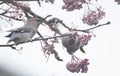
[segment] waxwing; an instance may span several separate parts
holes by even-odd
[[[36,18],[32,18],[28,19],[24,25],[23,27],[22,25],[22,27],[10,30],[7,32],[9,32],[11,33],[4,37],[9,37],[10,38],[7,43],[7,44],[13,41],[16,45],[17,44],[23,42],[29,41],[33,39],[32,38],[35,34],[37,31],[38,27],[40,24],[40,19]]]
[[[79,49],[84,53],[85,53],[84,49],[80,46],[80,42],[79,37],[77,34],[73,33],[69,32],[71,33],[64,33],[66,34],[63,34],[67,36],[63,36],[62,39],[62,43],[65,48],[66,48],[68,53],[71,54],[78,50]]]

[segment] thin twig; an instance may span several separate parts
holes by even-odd
[[[53,50],[53,54],[54,54],[56,59],[59,61],[63,61],[59,56],[57,52],[58,51]]]
[[[61,23],[64,27],[70,30],[78,31],[86,33],[87,33],[91,32],[89,31],[99,27],[106,25],[109,25],[110,24],[109,20],[107,23],[98,25],[91,28],[86,29],[82,30],[69,28],[70,27],[66,26],[62,21]]]
[[[66,36],[69,36],[69,34],[65,35],[64,35],[52,37],[43,38],[39,37],[34,39],[30,41],[23,42],[19,43],[17,45],[30,42],[42,40],[46,40],[51,39],[58,38]],[[8,44],[6,45],[0,45],[0,47],[10,47],[15,45],[17,44]]]
[[[23,19],[15,18],[11,16],[3,15],[1,16],[3,16],[7,18],[8,18],[19,21],[23,21]]]
[[[40,7],[41,5],[40,0],[37,0],[37,1],[39,5]]]
[[[89,31],[94,29],[105,25],[109,25],[110,24],[109,20],[107,23],[98,25],[94,27],[83,30],[79,30],[82,31]],[[77,31],[79,31],[78,29]]]

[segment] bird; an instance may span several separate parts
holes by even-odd
[[[6,36],[4,36],[10,38],[7,43],[8,45],[10,42],[14,42],[17,46],[18,43],[29,41],[33,39],[31,38],[35,35],[40,24],[40,19],[32,17],[33,18],[29,18],[24,25],[23,27],[22,25],[22,27],[10,30],[7,31],[11,33]]]
[[[79,48],[81,52],[85,53],[85,52],[83,48],[83,47],[80,46],[80,42],[79,37],[77,34],[70,32],[68,33],[63,34],[66,35],[62,37],[62,43],[65,48],[66,48],[68,53],[71,54],[75,53]]]

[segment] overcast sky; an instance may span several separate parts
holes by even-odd
[[[106,22],[110,20],[111,24],[93,30],[94,34],[96,34],[96,37],[92,37],[92,39],[89,43],[85,48],[86,54],[83,54],[79,51],[75,52],[78,57],[84,58],[88,58],[90,63],[88,73],[72,73],[67,70],[65,66],[66,66],[67,62],[71,61],[70,60],[70,57],[66,51],[65,48],[63,48],[61,44],[56,44],[56,48],[55,48],[58,52],[60,56],[64,61],[63,62],[57,61],[54,57],[54,55],[51,55],[47,63],[46,64],[47,57],[46,59],[41,49],[41,47],[39,42],[26,43],[21,45],[17,46],[17,48],[23,47],[23,50],[20,52],[23,54],[20,54],[14,50],[8,47],[0,47],[0,68],[17,76],[118,76],[120,75],[119,70],[120,72],[120,61],[119,56],[120,52],[120,46],[119,44],[120,40],[119,31],[120,33],[119,27],[120,29],[120,14],[119,16],[120,10],[120,5],[116,5],[118,4],[113,1],[115,0],[98,0],[100,5],[102,5],[102,6],[106,12],[106,17],[104,17],[104,19],[100,21],[101,24]],[[82,29],[82,26],[87,26],[80,21],[81,17],[80,18],[82,12],[79,11],[67,12],[65,10],[61,10],[62,2],[61,0],[56,0],[55,4],[54,5],[48,4],[42,4],[42,7],[39,7],[37,3],[35,2],[30,5],[33,11],[34,11],[39,15],[43,17],[44,17],[49,14],[51,14],[54,16],[52,17],[57,17],[63,20],[67,25],[71,25],[72,23],[76,25]],[[22,26],[25,23],[20,22],[16,22],[12,24],[15,26],[6,26],[8,25],[4,22],[2,22],[0,27],[3,29],[0,33],[0,44],[6,44],[8,38],[3,37],[9,33],[4,32],[6,31],[6,30]],[[48,28],[41,25],[39,28],[39,31],[45,35],[43,36],[46,36],[50,34],[52,35],[50,30]],[[66,30],[60,29],[64,32],[66,32]]]

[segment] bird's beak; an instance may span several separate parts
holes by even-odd
[[[85,54],[86,53],[83,48],[84,47],[80,47],[80,51]]]

